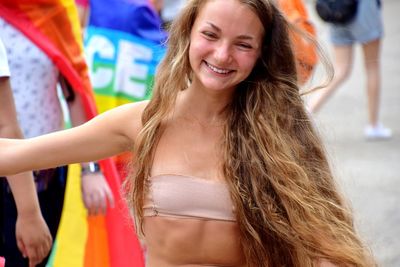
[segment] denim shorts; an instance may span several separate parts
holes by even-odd
[[[356,16],[350,23],[344,25],[330,24],[330,34],[331,40],[334,45],[351,45],[355,43],[361,43],[363,44],[383,37],[383,27],[381,11],[379,1],[371,0],[360,0]]]

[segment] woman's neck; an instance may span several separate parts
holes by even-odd
[[[219,125],[223,124],[226,120],[226,108],[232,99],[232,95],[225,92],[221,92],[211,93],[207,92],[190,87],[178,94],[176,109],[175,111],[177,115],[183,116],[189,119],[191,118],[197,121],[201,124],[206,125]]]

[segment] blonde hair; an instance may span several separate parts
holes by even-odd
[[[223,169],[235,207],[241,242],[246,258],[247,266],[314,266],[318,259],[326,259],[341,266],[373,266],[374,264],[362,243],[356,235],[351,214],[338,192],[322,144],[309,119],[299,92],[295,63],[288,35],[287,23],[272,1],[262,0],[237,0],[253,10],[261,21],[265,29],[262,54],[253,71],[246,80],[239,84],[232,101],[227,109],[228,118],[223,137]],[[178,93],[186,88],[190,82],[191,70],[188,55],[191,28],[200,9],[207,0],[190,0],[170,28],[167,53],[160,65],[156,76],[153,96],[143,113],[142,119],[143,127],[135,149],[137,157],[134,163],[135,168],[128,181],[128,199],[137,217],[139,232],[143,232],[143,206],[147,189],[146,182],[150,174],[154,152],[163,130],[163,122],[174,106]]]

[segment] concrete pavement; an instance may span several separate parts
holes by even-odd
[[[341,187],[349,200],[354,210],[356,224],[360,234],[371,248],[380,266],[385,267],[400,267],[400,19],[400,0],[383,0],[383,12],[385,28],[385,37],[383,41],[382,56],[382,80],[381,121],[393,130],[393,137],[390,141],[368,142],[364,140],[363,131],[367,121],[367,103],[361,46],[356,47],[353,72],[348,81],[344,84],[315,117],[316,124],[324,138],[334,171]],[[328,29],[315,14],[313,7],[313,1],[308,1],[309,10],[318,30],[321,43],[330,54],[330,44],[328,38]],[[316,76],[320,75],[321,71],[317,70]]]

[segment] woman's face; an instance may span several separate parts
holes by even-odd
[[[193,72],[192,85],[201,86],[209,90],[233,90],[237,85],[248,77],[260,56],[264,29],[260,20],[254,12],[247,6],[241,3],[237,0],[208,0],[200,10],[192,28],[190,39],[189,59]]]

